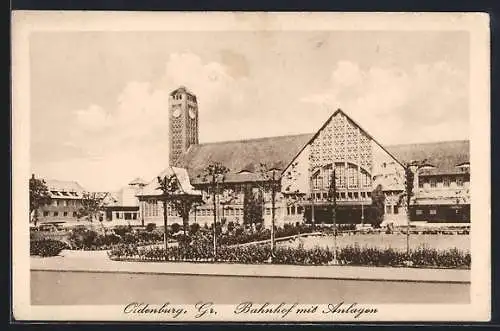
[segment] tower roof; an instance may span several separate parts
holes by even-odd
[[[179,93],[186,93],[192,95],[194,95],[190,90],[185,87],[185,86],[182,85],[180,86],[176,89],[171,92],[170,95],[173,95]]]

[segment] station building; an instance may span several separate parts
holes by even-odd
[[[408,213],[411,221],[439,223],[470,223],[470,184],[469,141],[458,141],[384,146],[380,143],[342,110],[338,109],[314,133],[210,143],[199,143],[199,122],[197,96],[183,86],[170,93],[169,103],[170,131],[170,165],[160,175],[175,174],[186,189],[202,196],[203,203],[196,205],[190,212],[190,222],[212,224],[214,211],[210,186],[203,175],[205,169],[210,163],[218,162],[230,169],[219,188],[216,206],[219,216],[229,221],[243,222],[245,194],[261,192],[263,221],[270,225],[272,212],[271,191],[265,187],[265,180],[259,171],[261,164],[265,164],[279,180],[279,188],[274,207],[276,224],[303,222],[332,223],[328,207],[330,203],[328,196],[333,168],[335,172],[337,223],[361,223],[369,218],[372,191],[380,184],[385,196],[385,221],[397,224],[406,224]],[[138,195],[140,212],[144,223],[163,223],[163,206],[156,176]],[[405,183],[405,166],[409,166],[414,173],[414,196],[411,200],[409,213],[404,199]],[[168,206],[169,222],[182,222],[175,210]]]

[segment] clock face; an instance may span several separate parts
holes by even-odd
[[[179,117],[181,113],[181,109],[179,108],[175,108],[173,112],[173,116],[177,118],[178,117]]]
[[[195,119],[195,113],[194,109],[189,109],[189,115],[191,119]]]

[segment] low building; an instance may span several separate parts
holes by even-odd
[[[141,193],[144,187],[147,183],[141,178],[136,178],[117,192],[113,192],[108,194],[103,203],[104,205],[105,223],[107,226],[124,225],[144,225],[144,220],[139,209],[139,201],[137,195]]]

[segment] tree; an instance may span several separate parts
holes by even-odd
[[[204,182],[208,183],[208,186],[212,194],[214,216],[213,225],[213,247],[214,261],[216,258],[217,234],[216,230],[217,226],[217,218],[218,214],[217,205],[217,199],[219,195],[219,186],[225,181],[225,176],[230,170],[219,162],[212,162],[205,168],[201,176],[202,176]]]
[[[92,225],[94,218],[100,221],[104,232],[106,232],[102,222],[101,212],[103,208],[103,203],[105,196],[99,193],[95,192],[84,192],[82,196],[81,202],[81,206],[77,213],[78,218],[86,218]]]
[[[336,201],[337,197],[336,184],[336,178],[337,180],[335,168],[333,168],[333,170],[331,174],[330,183],[328,194],[328,197],[330,201],[329,207],[333,223],[334,229],[334,248],[333,263],[336,264],[338,263],[337,258],[337,237],[336,214],[337,205]]]
[[[337,230],[336,229],[336,200],[337,196],[336,185],[336,178],[337,180],[336,173],[335,168],[334,168],[331,174],[329,190],[328,191],[328,196],[330,204],[329,205],[329,209],[330,209],[329,213],[331,216],[334,226],[334,234],[336,235]]]
[[[165,255],[165,259],[168,260],[168,202],[172,200],[173,194],[178,191],[179,185],[177,177],[173,173],[172,175],[162,177],[158,176],[157,178],[158,184],[159,186],[156,188],[162,191],[161,199],[163,204],[164,231],[164,241]]]
[[[195,205],[199,204],[198,197],[193,197],[186,195],[180,195],[171,199],[170,202],[172,208],[176,210],[181,217],[183,222],[183,230],[185,236],[188,230],[189,224],[189,216]]]
[[[45,205],[50,204],[51,198],[48,188],[44,180],[35,178],[33,173],[29,181],[29,185],[30,197],[29,195],[30,203],[30,217],[32,214],[32,218],[36,227],[38,218],[38,212],[39,208]]]
[[[243,214],[243,224],[261,223],[263,219],[263,195],[260,189],[257,193],[253,191],[253,187],[250,185],[245,185],[244,189]]]
[[[383,222],[385,210],[385,195],[381,184],[378,184],[372,192],[371,196],[372,200],[371,208],[371,222],[372,226],[376,228],[380,227],[381,223]]]
[[[276,176],[276,172],[280,171],[280,169],[276,167],[270,166],[264,163],[260,163],[259,170],[259,174],[263,181],[263,188],[271,191],[271,261],[274,256],[275,240],[275,211],[276,193],[280,191],[281,187],[281,174],[278,176]]]

